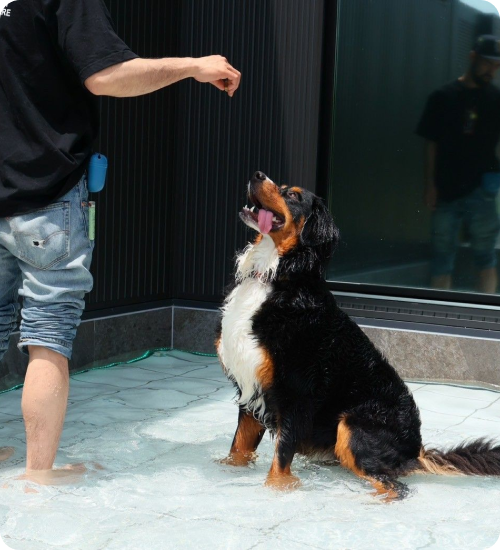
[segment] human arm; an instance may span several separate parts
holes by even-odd
[[[239,86],[241,74],[229,64],[225,58],[219,55],[195,58],[173,58],[151,59],[139,58],[115,32],[110,15],[103,0],[41,0],[47,28],[60,54],[78,77],[81,83],[96,95],[106,95],[118,97],[129,97],[147,94],[183,79],[191,77],[201,82],[208,82],[232,96]]]
[[[103,95],[115,97],[134,97],[150,93],[175,83],[186,78],[192,78],[203,83],[210,83],[222,91],[226,90],[231,98],[239,85],[242,74],[230,65],[226,58],[219,55],[198,58],[173,58],[151,59],[137,58],[113,65],[90,76],[84,82],[85,86],[95,95]]]

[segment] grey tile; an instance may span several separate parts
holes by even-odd
[[[426,385],[422,383],[410,382],[407,381],[406,384],[408,386],[412,393],[414,393],[422,388],[425,388],[426,386]]]
[[[464,417],[451,414],[439,413],[420,408],[420,413],[422,424],[422,431],[431,430],[446,430],[464,421]]]
[[[109,385],[118,388],[123,388],[136,387],[145,384],[145,378],[151,381],[174,377],[174,374],[168,373],[168,368],[164,368],[162,372],[156,372],[150,369],[145,374],[140,366],[141,362],[137,362],[132,365],[117,366],[109,369],[99,369],[88,372],[85,372],[72,376],[72,381]]]
[[[95,320],[95,361],[121,356],[129,352],[141,351],[156,348],[171,347],[172,311],[170,307],[146,312]]]
[[[414,396],[420,409],[443,414],[449,414],[464,417],[469,415],[480,409],[487,407],[489,403],[476,399],[465,399],[460,396],[456,396],[441,394],[424,389]]]
[[[500,385],[500,341],[478,340],[470,338],[459,338],[457,341],[468,365],[470,373],[473,373],[473,379],[493,384]]]
[[[454,385],[434,384],[427,384],[424,391],[435,394],[437,399],[439,399],[443,396],[447,396],[459,399],[466,407],[469,401],[480,402],[482,407],[486,407],[500,399],[500,393],[493,391]]]
[[[0,362],[0,391],[10,388],[19,384],[23,383],[28,363],[28,357],[19,351],[17,344],[19,340],[19,333],[11,335],[9,348],[8,350]]]
[[[218,387],[217,382],[190,376],[188,357],[151,357],[137,364],[83,374],[72,381],[72,394],[56,464],[82,461],[90,467],[83,483],[73,486],[41,488],[36,495],[22,492],[23,485],[13,478],[21,473],[25,461],[24,428],[20,414],[19,397],[15,392],[1,396],[0,406],[12,413],[17,408],[17,416],[0,413],[0,433],[2,444],[15,447],[15,456],[0,466],[4,498],[0,508],[16,520],[3,529],[19,547],[33,548],[33,542],[48,548],[68,540],[71,547],[84,547],[90,531],[99,548],[142,547],[147,534],[148,548],[163,548],[167,539],[172,547],[182,547],[186,539],[186,522],[191,522],[201,534],[193,544],[204,547],[206,541],[234,540],[239,528],[248,531],[248,541],[237,540],[234,547],[338,548],[340,541],[349,540],[349,547],[357,548],[361,536],[368,542],[363,548],[389,548],[396,532],[404,547],[475,548],[488,546],[477,541],[477,534],[489,529],[496,537],[500,486],[495,479],[424,476],[407,477],[412,491],[412,498],[389,506],[372,499],[370,486],[342,468],[312,463],[301,457],[294,460],[294,471],[302,480],[303,488],[293,493],[275,494],[262,486],[273,456],[273,443],[267,435],[260,446],[257,461],[248,468],[236,468],[220,464],[219,460],[227,455],[237,423],[238,407],[232,401],[234,394],[229,386],[214,394],[208,392]],[[444,414],[423,411],[424,444],[429,448],[447,449],[473,437],[496,436],[500,423],[472,417],[464,419],[449,412],[460,398],[474,406],[483,391],[427,385],[418,389],[417,395],[438,400]],[[449,544],[433,544],[432,536],[444,525],[450,532],[461,528],[469,537],[465,543],[459,536]],[[147,368],[160,369],[159,359],[165,360],[165,370],[178,368],[185,373],[162,379]],[[386,546],[384,538],[373,542],[373,525],[382,525],[391,532]],[[193,365],[199,371],[216,372],[217,365],[203,367],[194,356]],[[129,389],[109,386],[115,372]],[[368,529],[360,534],[359,509],[364,515]],[[426,538],[415,544],[415,534],[425,532]],[[258,517],[247,512],[263,508],[264,512]],[[413,531],[406,532],[405,512]],[[488,406],[493,412],[500,402],[494,401]],[[93,463],[101,464],[104,470],[95,471]],[[268,544],[259,544],[262,532]],[[46,524],[50,515],[51,529],[47,531]],[[114,532],[111,547],[108,535]],[[132,531],[123,533],[132,524]]]
[[[144,365],[141,364],[141,368],[152,372],[165,373],[174,376],[188,375],[193,372],[193,376],[202,378],[205,376],[204,372],[208,367],[205,365],[194,363],[188,363],[177,365],[168,365],[170,364],[163,365],[156,363],[149,362],[149,360],[144,360],[148,362]]]
[[[215,343],[216,329],[219,319],[220,313],[216,310],[212,311],[181,308],[176,307],[174,313],[174,347],[181,350],[193,352],[193,351],[214,354],[215,352]]]
[[[81,323],[77,330],[76,337],[73,346],[72,358],[69,365],[71,372],[78,371],[82,369],[86,365],[94,361],[95,359],[94,321],[87,321]]]
[[[476,415],[471,415],[449,428],[451,430],[460,432],[463,438],[481,438],[492,439],[496,440],[500,438],[500,422],[493,419],[483,419]]]
[[[498,359],[500,350],[500,343],[459,337],[367,327],[363,327],[364,331],[374,343],[384,354],[403,377],[416,380],[469,381],[484,382],[500,386],[500,363]]]

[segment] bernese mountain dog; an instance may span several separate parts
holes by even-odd
[[[422,447],[419,412],[411,393],[396,371],[357,325],[338,306],[325,281],[325,270],[339,237],[338,230],[322,200],[304,188],[275,185],[263,172],[256,172],[248,184],[248,197],[254,207],[244,207],[240,215],[244,223],[258,232],[256,239],[237,257],[235,279],[225,298],[216,343],[217,352],[225,373],[237,389],[239,410],[238,425],[226,464],[247,465],[255,458],[255,452],[266,430],[270,431],[275,441],[275,453],[266,484],[278,488],[292,488],[300,482],[290,471],[295,453],[323,460],[335,460],[373,485],[377,493],[389,500],[403,497],[408,489],[397,478],[416,472],[443,474],[500,475],[500,446],[483,439],[460,445],[446,452]]]

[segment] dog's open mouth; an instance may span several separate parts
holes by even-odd
[[[284,226],[285,222],[284,218],[278,214],[270,210],[264,208],[259,202],[259,201],[252,197],[251,199],[254,204],[250,209],[246,205],[240,214],[241,217],[244,222],[259,230],[263,234],[268,234],[269,232],[279,230]],[[246,222],[254,222],[249,224]]]

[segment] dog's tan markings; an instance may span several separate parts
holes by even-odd
[[[260,233],[258,233],[254,241],[254,245],[255,245],[259,244],[262,240],[263,239],[263,235]]]
[[[293,187],[289,189],[291,190],[289,191],[294,192],[300,195],[302,194],[302,189],[298,187]]]
[[[283,216],[289,212],[285,201],[276,185],[268,180],[266,180],[262,185],[260,189],[257,193],[257,197],[266,209],[271,210]],[[262,200],[263,197],[266,200]]]
[[[375,489],[375,495],[380,496],[384,496],[384,501],[389,502],[399,498],[400,496],[396,490],[380,481],[369,476],[361,469],[356,464],[355,458],[352,452],[350,444],[351,436],[351,432],[344,419],[339,422],[337,430],[337,441],[335,447],[335,453],[342,466],[349,469],[355,474],[361,478],[370,482]]]
[[[264,358],[263,362],[258,368],[256,373],[256,377],[260,384],[263,390],[266,391],[270,388],[273,382],[274,376],[274,363],[271,357],[267,351],[263,349]]]
[[[221,462],[236,466],[245,466],[254,460],[257,447],[263,437],[265,430],[264,426],[259,422],[249,412],[239,419],[237,430],[228,457]]]
[[[289,491],[298,488],[301,484],[300,479],[291,473],[291,463],[286,464],[283,468],[280,464],[277,451],[278,449],[280,438],[280,432],[278,428],[275,452],[272,464],[267,477],[265,485],[274,489],[284,491]]]
[[[423,471],[429,473],[440,475],[464,475],[457,468],[450,464],[448,464],[439,456],[427,451],[422,446],[418,460],[421,466],[421,469],[415,471]]]
[[[266,179],[257,191],[256,195],[263,208],[274,212],[285,220],[283,227],[278,231],[271,231],[269,234],[273,241],[279,252],[279,247],[282,241],[297,234],[297,229],[287,205],[277,186]]]
[[[335,447],[335,453],[342,466],[351,470],[357,475],[361,477],[365,477],[365,473],[357,467],[354,456],[351,450],[350,444],[351,432],[344,419],[342,419],[339,423],[337,430],[337,441]]]
[[[280,466],[277,454],[275,454],[269,473],[269,475],[276,476],[285,475],[283,476],[291,475],[291,464],[288,464],[283,468]]]
[[[287,235],[283,235],[284,231],[282,231],[281,234],[276,236],[276,238],[273,237],[279,255],[282,256],[288,252],[294,249],[297,245],[299,240],[299,236],[295,234]],[[283,237],[280,240],[279,237]]]
[[[284,234],[287,228],[287,223],[281,233],[283,238],[277,243],[278,238],[274,241],[277,248],[280,256],[284,255],[294,249],[297,245],[300,237],[299,237],[305,223],[305,218],[302,216],[297,225],[293,221],[293,219],[290,223],[289,230],[291,231],[288,235]]]
[[[257,192],[257,197],[265,209],[273,211],[285,220],[283,227],[278,231],[271,231],[269,234],[273,240],[279,254],[282,255],[293,249],[297,245],[299,236],[306,220],[303,216],[298,223],[294,221],[286,203],[277,186],[266,180]],[[301,193],[300,188],[293,188],[297,193]]]
[[[375,490],[374,496],[383,496],[383,501],[388,503],[395,500],[399,499],[400,497],[399,493],[392,488],[388,487],[382,482],[369,477],[365,477],[371,483]]]

